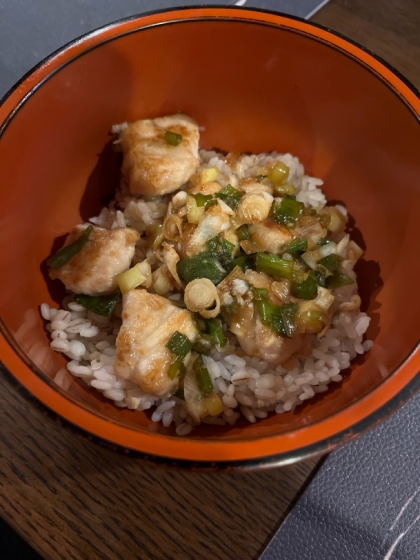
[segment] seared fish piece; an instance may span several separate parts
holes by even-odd
[[[263,250],[275,255],[279,255],[287,244],[293,240],[293,235],[288,228],[269,219],[268,219],[261,223],[254,223],[249,226],[249,231],[251,235],[251,239]]]
[[[50,269],[49,274],[52,279],[59,279],[65,284],[66,288],[76,293],[81,293],[94,296],[108,294],[114,292],[118,287],[116,276],[129,268],[135,252],[135,245],[140,236],[138,232],[129,228],[117,228],[109,230],[93,226],[93,230],[81,251],[59,269]],[[81,237],[88,225],[84,224],[76,226],[68,236],[65,242],[64,247]]]
[[[309,334],[297,334],[291,338],[287,338],[276,334],[268,327],[264,325],[254,307],[253,303],[249,303],[238,311],[238,313],[230,317],[228,321],[230,331],[236,335],[241,346],[248,356],[254,356],[274,364],[285,364],[293,355],[301,354],[305,355],[309,351],[313,335]]]
[[[199,156],[198,152],[199,138],[198,124],[191,118],[186,115],[180,113],[175,115],[152,119],[135,121],[122,130],[117,141],[121,145],[124,156],[122,171],[123,177],[131,193],[135,195],[143,195],[154,196],[173,192],[186,182],[199,166]],[[182,136],[181,142],[176,146],[171,145],[165,138],[165,131],[173,132]]]
[[[179,308],[165,298],[155,294],[151,294],[143,289],[134,289],[123,295],[123,311],[122,315],[123,323],[117,338],[117,354],[114,368],[118,378],[127,379],[137,384],[147,393],[157,396],[162,396],[176,390],[178,385],[178,378],[170,379],[167,372],[175,356],[165,345],[177,330],[188,337],[191,342],[195,341],[198,333],[191,314],[188,310]]]

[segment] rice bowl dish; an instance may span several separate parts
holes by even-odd
[[[67,356],[70,361],[55,377],[55,382],[66,389],[78,377],[119,406],[141,411],[152,409],[151,419],[168,427],[174,424],[177,435],[187,435],[199,423],[233,425],[242,416],[252,423],[272,413],[283,414],[328,389],[329,383],[340,382],[352,359],[372,348],[372,341],[363,339],[371,319],[361,311],[354,265],[364,252],[346,233],[347,213],[343,206],[329,206],[321,189],[322,180],[305,175],[303,166],[293,154],[264,153],[255,155],[199,150],[199,126],[189,117],[178,115],[114,126],[115,147],[123,152],[122,181],[113,201],[87,224],[75,226],[62,250],[49,259],[50,276],[61,280],[69,292],[59,310],[42,303],[41,312],[51,337],[50,348]]]

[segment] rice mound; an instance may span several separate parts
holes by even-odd
[[[319,339],[314,336],[312,356],[305,358],[294,358],[287,363],[287,368],[268,363],[258,358],[246,356],[232,333],[224,332],[229,341],[224,348],[214,348],[209,356],[202,356],[214,386],[214,390],[223,401],[223,413],[216,417],[205,417],[202,422],[208,424],[233,425],[242,414],[251,424],[273,412],[280,414],[294,410],[299,404],[327,390],[330,382],[339,382],[343,379],[341,372],[349,368],[351,360],[371,349],[373,341],[363,339],[371,320],[366,313],[351,309],[354,296],[358,294],[357,282],[335,290],[335,312],[330,329]],[[193,419],[188,415],[182,399],[176,397],[158,398],[144,392],[131,381],[118,379],[115,374],[116,339],[121,325],[121,304],[110,318],[97,315],[74,301],[70,294],[65,298],[61,309],[50,308],[47,303],[41,304],[41,315],[48,322],[46,328],[51,334],[51,348],[66,355],[71,361],[55,375],[54,381],[67,391],[75,377],[79,377],[89,386],[99,391],[117,406],[142,411],[155,407],[151,419],[167,427],[174,423],[177,435],[188,435],[194,426]],[[218,180],[222,185],[230,184],[235,187],[238,180],[259,175],[266,162],[282,161],[290,168],[289,181],[296,186],[297,200],[318,210],[326,205],[326,199],[321,189],[323,180],[305,175],[303,165],[291,154],[266,153],[257,155],[242,155],[236,163],[234,172],[218,152],[200,150],[201,168],[217,167],[220,172]],[[139,200],[120,190],[109,208],[103,208],[99,216],[89,219],[93,224],[109,229],[117,227],[131,227],[142,233],[153,223],[161,221],[165,214],[170,197],[166,196],[149,200]],[[154,256],[145,239],[137,243],[134,263]],[[345,273],[356,280],[354,271],[349,270]],[[167,298],[175,300],[181,298],[179,293]],[[341,212],[346,213],[345,207],[338,206]]]

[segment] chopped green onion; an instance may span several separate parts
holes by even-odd
[[[304,328],[304,332],[311,333],[315,333],[321,331],[324,325],[324,317],[322,311],[315,309],[309,309],[298,313],[298,319]]]
[[[280,205],[275,203],[273,217],[276,222],[281,223],[287,226],[291,224],[295,226],[297,219],[304,209],[304,204],[288,196],[284,196],[281,201]]]
[[[54,255],[47,260],[47,265],[54,269],[58,269],[68,262],[82,250],[88,239],[93,230],[93,226],[88,226],[80,237],[68,245],[64,247],[60,250]]]
[[[309,276],[313,278],[319,286],[324,287],[326,286],[326,278],[325,269],[322,269],[322,267],[318,267],[320,268],[316,270],[312,270],[309,272]]]
[[[216,393],[212,392],[211,394],[203,399],[203,403],[211,416],[216,416],[223,412],[223,403],[219,396]]]
[[[189,339],[183,334],[176,330],[175,332],[165,346],[170,350],[177,356],[182,359],[191,351],[192,345]]]
[[[213,384],[210,375],[208,371],[204,366],[203,358],[200,354],[194,362],[193,367],[193,371],[195,375],[198,387],[202,396],[205,397],[213,391]]]
[[[235,245],[226,239],[219,236],[215,236],[215,237],[206,242],[210,253],[219,261],[223,268],[229,271],[232,269],[232,263],[233,259],[232,254],[235,248]]]
[[[278,161],[275,166],[267,176],[274,185],[280,185],[286,181],[289,176],[289,172],[290,170],[288,166],[282,162]]]
[[[245,224],[236,229],[235,232],[239,241],[242,241],[251,239],[251,236],[247,224]]]
[[[120,300],[122,294],[118,293],[105,296],[94,296],[79,294],[75,296],[75,301],[87,309],[99,315],[104,316],[110,316],[112,313],[116,305]]]
[[[181,362],[178,374],[178,376],[180,379],[184,378],[187,372],[187,369],[184,362]]]
[[[194,312],[196,313],[193,313],[193,316],[197,329],[202,332],[205,332],[207,326],[206,321],[198,312]]]
[[[216,196],[225,202],[229,206],[235,211],[239,205],[241,199],[243,195],[243,193],[237,189],[228,184],[227,186],[217,193]]]
[[[136,288],[142,284],[146,279],[137,264],[135,266],[117,275],[117,280],[120,290],[122,294],[126,293],[131,290]]]
[[[185,400],[184,389],[182,388],[178,388],[176,392],[172,395],[180,399]]]
[[[284,195],[296,195],[296,187],[292,184],[284,183],[286,184],[276,185],[274,187],[274,194],[278,196],[279,195],[283,196]]]
[[[291,338],[295,333],[296,328],[295,319],[298,308],[297,304],[289,303],[291,304],[285,304],[280,307],[283,323],[286,334],[287,337]]]
[[[340,258],[337,254],[333,253],[332,253],[317,261],[317,265],[321,265],[327,269],[331,272],[333,272],[338,269],[340,262]]]
[[[162,232],[163,228],[162,224],[158,224],[155,222],[149,226],[147,230],[147,234],[148,238],[153,245],[154,248],[158,247],[162,242],[163,240],[163,234]]]
[[[165,139],[167,143],[171,145],[176,147],[177,146],[181,143],[182,139],[182,135],[166,129],[165,134]]]
[[[209,355],[213,344],[212,343],[207,337],[207,336],[209,336],[204,333],[200,333],[200,338],[195,342],[192,349],[198,353],[205,355]]]
[[[176,360],[171,363],[168,369],[168,374],[169,378],[174,379],[178,374],[180,370],[181,365],[182,365],[186,366],[183,364],[183,358],[177,358]]]
[[[198,208],[203,206],[206,208],[213,205],[217,203],[217,200],[211,195],[205,195],[201,193],[197,193],[195,194],[191,194],[191,195],[195,200]]]
[[[303,282],[304,278],[304,272],[294,267],[294,261],[282,259],[274,255],[266,253],[258,253],[256,259],[256,267],[257,271],[266,273],[270,275],[282,277],[298,283]]]
[[[254,300],[259,301],[270,301],[269,297],[269,293],[267,289],[261,288],[252,287],[253,297],[254,295]]]
[[[293,255],[302,252],[306,251],[307,247],[307,240],[305,239],[296,239],[293,241],[288,245],[284,248],[284,252],[287,252]]]
[[[230,255],[235,248],[235,245],[226,239],[219,236],[215,236],[207,242],[208,247],[210,252],[215,253],[219,253],[223,251],[228,251]]]
[[[332,240],[328,238],[323,238],[318,240],[318,245],[323,246],[328,245],[326,244],[332,243]]]
[[[258,304],[259,309],[262,323],[267,326],[272,326],[274,317],[280,318],[281,320],[280,308],[274,304],[269,301],[265,300],[260,300]]]
[[[352,279],[344,273],[338,270],[335,270],[332,276],[329,276],[326,281],[327,287],[328,288],[334,288],[332,289],[343,287],[341,286],[349,285],[354,283],[354,280]]]
[[[204,319],[199,313],[195,313],[194,317],[199,333],[199,338],[194,344],[193,349],[201,354],[208,355],[213,345],[224,346],[227,344],[227,340],[223,334],[222,321],[216,318],[208,319]]]
[[[255,262],[254,255],[242,255],[232,260],[232,266],[233,268],[237,266],[239,266],[244,272],[248,269],[254,269],[255,267]]]
[[[260,182],[264,180],[266,177],[267,179],[267,175],[262,174],[258,174],[260,175],[255,176],[255,180],[258,182]]]
[[[216,285],[224,279],[227,273],[220,263],[215,259],[213,254],[209,252],[202,252],[192,257],[179,260],[176,266],[178,274],[181,278],[187,282],[190,282],[195,279],[200,278],[207,278],[213,282]]]
[[[310,300],[315,298],[317,294],[317,283],[315,279],[309,275],[308,275],[307,279],[300,283],[293,284],[292,291],[294,296],[306,300]]]
[[[296,304],[285,304],[280,307],[272,303],[266,299],[260,299],[258,305],[262,323],[267,326],[268,326],[277,334],[282,336],[293,337],[296,329],[295,318],[298,308]]]
[[[222,347],[226,345],[228,341],[227,340],[223,333],[222,326],[222,322],[218,319],[215,318],[207,320],[207,324],[210,336],[213,340],[214,344]]]
[[[207,168],[203,169],[199,175],[199,184],[204,185],[202,184],[206,184],[210,182],[216,181],[220,173],[218,168],[217,167],[213,167],[211,168]]]

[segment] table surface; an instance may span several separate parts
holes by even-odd
[[[188,559],[257,559],[323,459],[313,459],[291,466],[264,472],[224,474],[194,473],[160,469],[109,451],[88,442],[53,422],[26,400],[7,380],[0,370],[0,514],[43,558],[60,559]],[[406,76],[416,87],[420,89],[420,5],[418,0],[332,0],[313,17],[314,21],[350,37],[378,54]]]

